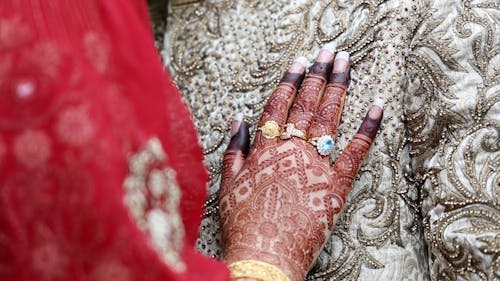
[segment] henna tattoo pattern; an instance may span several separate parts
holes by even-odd
[[[230,262],[248,258],[249,253],[260,253],[257,259],[274,264],[283,269],[288,276],[303,278],[333,226],[334,218],[344,204],[344,197],[331,187],[337,185],[333,182],[332,171],[329,163],[319,158],[314,148],[302,140],[294,138],[289,141],[283,141],[278,144],[268,143],[253,152],[246,161],[245,167],[238,175],[229,191],[221,198],[220,208],[224,233],[226,260]]]
[[[234,150],[227,150],[224,155],[222,164],[224,172],[222,175],[221,183],[221,187],[230,185],[232,180],[236,175],[238,171],[235,171],[235,169],[233,169],[233,163],[238,159],[240,151]],[[220,196],[224,196],[225,195],[224,190],[227,190],[227,188],[221,188],[220,192]]]
[[[361,165],[373,141],[382,116],[382,106],[380,102],[370,109],[358,132],[341,155],[332,168],[329,159],[320,156],[316,148],[300,138],[292,138],[285,141],[278,138],[267,139],[258,131],[249,155],[246,160],[234,137],[224,159],[224,173],[219,202],[226,262],[231,263],[248,259],[262,261],[277,266],[293,281],[303,280],[330,234],[349,193],[353,180]],[[290,114],[287,123],[294,124],[296,128],[305,131],[309,128],[314,135],[332,134],[336,129],[346,93],[348,75],[348,54],[339,54],[339,63],[332,64],[333,52],[328,47],[320,52],[317,62],[312,66],[293,104],[293,96],[303,77],[303,66],[301,74],[288,72],[268,101],[260,121],[260,127],[270,121],[276,122],[283,129],[289,108]],[[322,92],[333,67],[335,72],[331,77],[325,93],[322,98]],[[309,127],[314,120],[313,127]]]
[[[309,129],[308,136],[311,138],[319,137],[323,135],[330,135],[334,137],[338,127],[346,94],[346,86],[341,84],[336,83],[327,85],[319,106],[314,119]]]
[[[224,173],[222,174],[221,185],[225,186],[229,185],[236,175],[249,152],[249,129],[247,124],[241,120],[240,120],[237,128],[235,128],[236,132],[232,137],[227,150],[224,155],[223,162],[223,167]]]
[[[332,168],[327,159],[319,157],[314,147],[303,140],[296,138],[285,141],[260,143],[252,151],[246,160],[243,168],[230,185],[223,187],[220,203],[220,210],[225,248],[225,259],[229,263],[245,259],[256,259],[276,265],[280,268],[293,280],[302,280],[327,239],[344,204],[355,176],[361,165],[373,141],[373,131],[380,123],[382,108],[373,106],[353,140],[346,148]]]
[[[309,127],[313,119],[321,94],[326,83],[326,79],[332,71],[333,64],[330,62],[327,63],[317,62],[314,63],[306,77],[301,87],[294,103],[293,103],[287,123],[291,123],[295,125],[295,128],[305,132]]]
[[[329,80],[313,121],[309,129],[308,136],[312,139],[327,135],[336,138],[336,132],[339,124],[347,90],[349,75],[349,54],[345,52],[339,52],[335,58],[334,67],[333,71],[329,78]]]
[[[304,77],[304,73],[298,73],[286,72],[283,78],[273,93],[270,97],[265,107],[263,112],[259,123],[259,127],[264,125],[268,121],[275,121],[282,129],[287,117],[287,113],[290,107],[296,92],[296,90],[300,85]]]

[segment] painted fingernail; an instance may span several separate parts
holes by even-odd
[[[309,64],[308,60],[304,57],[298,57],[292,64],[286,73],[285,73],[280,82],[287,83],[294,85],[295,88],[298,88],[302,82],[303,79],[305,75],[305,71],[308,64]]]
[[[327,63],[333,60],[334,56],[335,45],[331,43],[324,45],[317,57],[316,61],[319,62]]]
[[[337,73],[344,72],[348,69],[349,63],[349,53],[344,51],[340,51],[342,52],[337,53],[335,57],[334,63],[333,72]]]
[[[383,110],[383,109],[385,102],[382,98],[376,98],[372,106],[369,111],[368,116],[372,119],[377,119],[381,117]]]
[[[333,54],[335,53],[336,45],[334,42],[330,42],[330,43],[325,44],[322,49],[329,51],[332,55]]]
[[[309,69],[309,74],[315,74],[325,77],[323,78],[328,78],[332,70],[333,65],[334,53],[335,46],[331,43],[324,45],[323,47],[320,51],[314,63]]]
[[[349,54],[348,52],[342,51],[338,53],[337,53],[334,60],[334,64],[332,73],[329,80],[330,83],[335,83],[345,85],[347,88],[349,81],[350,77]]]
[[[243,120],[243,115],[240,111],[233,116],[233,117],[231,125],[231,137],[233,137],[238,131]]]
[[[309,63],[307,59],[307,58],[304,57],[302,56],[295,59],[295,60],[290,67],[288,71],[288,72],[295,73],[303,73]]]

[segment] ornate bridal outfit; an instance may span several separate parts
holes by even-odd
[[[385,1],[307,1],[219,1],[211,0],[179,5],[171,3],[165,38],[163,56],[191,110],[204,148],[205,160],[211,171],[210,196],[207,202],[197,247],[212,257],[221,257],[220,232],[218,219],[217,192],[220,184],[222,155],[229,140],[229,117],[239,111],[243,112],[253,132],[266,100],[284,71],[297,56],[304,55],[312,62],[319,49],[328,42],[336,43],[338,51],[345,50],[351,54],[351,81],[335,150],[340,152],[352,136],[373,100],[380,96],[387,101],[381,130],[367,160],[356,180],[348,202],[334,232],[309,275],[307,280],[500,280],[500,145],[499,140],[500,120],[500,5],[494,1],[423,0]]]

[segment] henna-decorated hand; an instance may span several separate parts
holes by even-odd
[[[340,52],[335,58],[332,52],[324,47],[302,83],[305,73],[304,59],[299,59],[293,63],[270,98],[264,110],[252,148],[249,154],[248,128],[239,115],[233,122],[233,137],[224,158],[224,170],[220,196],[220,210],[225,248],[225,260],[229,263],[248,259],[264,261],[278,267],[293,281],[303,280],[330,234],[349,193],[353,180],[373,141],[381,121],[383,101],[377,100],[370,109],[359,130],[332,167],[329,156],[321,156],[316,147],[307,141],[325,135],[335,136],[340,118],[349,77],[348,53]],[[287,124],[293,124],[295,128],[307,134],[302,138],[300,131],[292,132],[294,136],[285,140],[273,136],[273,124],[282,132]],[[295,90],[300,87],[297,95]]]

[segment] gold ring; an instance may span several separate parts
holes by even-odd
[[[277,122],[273,121],[266,121],[264,125],[258,128],[262,133],[263,136],[268,139],[272,139],[277,137],[281,135],[281,131]]]

